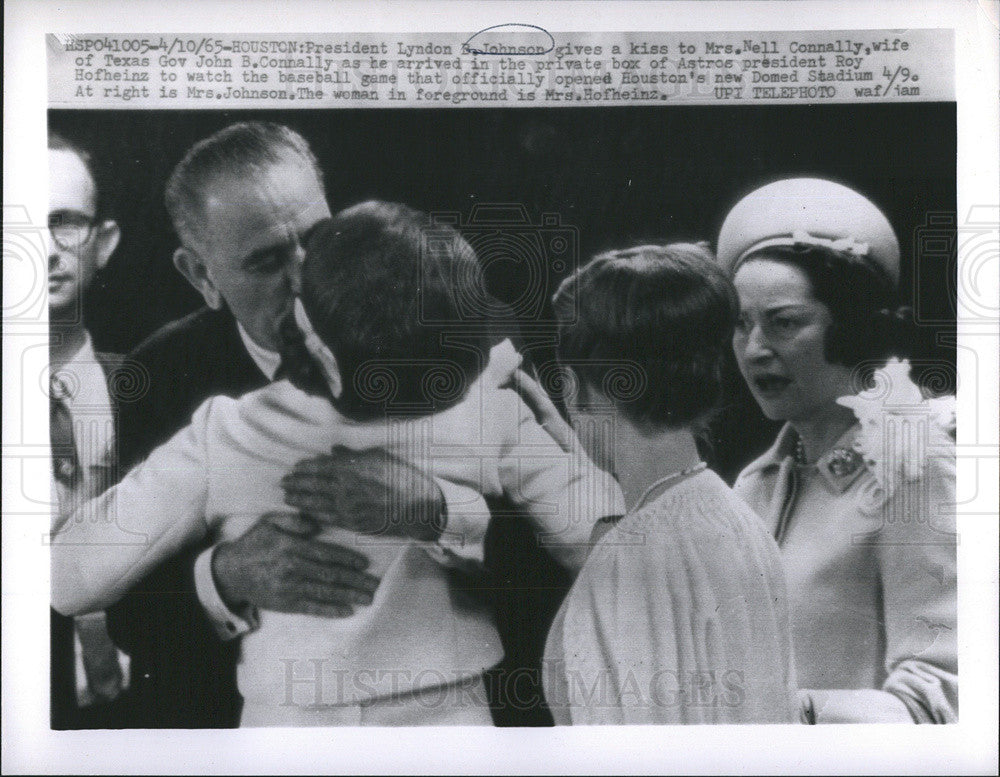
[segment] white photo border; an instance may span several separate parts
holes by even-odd
[[[997,418],[998,335],[996,321],[959,322],[958,374],[979,373],[981,383],[960,382],[958,407],[979,402],[980,428],[959,427],[959,492],[976,501],[967,520],[959,516],[961,723],[943,727],[887,726],[495,729],[294,730],[51,732],[48,727],[47,555],[34,527],[3,520],[3,767],[5,772],[124,773],[461,773],[651,773],[988,773],[997,767]],[[4,203],[24,204],[29,214],[46,213],[45,147],[47,92],[45,33],[101,32],[356,32],[471,31],[506,22],[532,23],[550,30],[753,30],[954,28],[958,119],[957,201],[959,218],[986,219],[996,233],[998,212],[997,3],[989,0],[789,2],[424,2],[238,2],[223,0],[171,4],[138,0],[106,2],[9,0],[5,5]],[[22,420],[9,415],[20,403],[7,401],[23,349],[36,342],[4,336],[4,429]],[[996,252],[991,265],[983,268],[976,301],[987,310],[998,311]],[[39,391],[29,416],[44,417],[44,398]],[[4,497],[17,490],[4,467]],[[5,298],[17,291],[7,286],[11,268],[5,265]]]

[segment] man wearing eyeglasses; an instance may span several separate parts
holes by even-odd
[[[103,455],[112,443],[114,424],[108,382],[122,360],[119,356],[96,352],[82,317],[83,299],[99,270],[105,266],[118,244],[121,233],[116,222],[108,216],[97,182],[95,162],[88,152],[53,134],[48,141],[50,182],[48,281],[50,328],[50,365],[49,380],[53,507],[61,513],[74,510],[77,503],[103,487]],[[127,658],[111,642],[103,612],[68,618],[51,611],[51,724],[54,729],[99,728],[120,726],[118,699],[128,683]]]
[[[97,272],[104,267],[121,239],[117,222],[105,216],[105,203],[98,191],[93,172],[93,162],[89,153],[74,146],[59,135],[50,135],[49,140],[50,195],[49,228],[50,236],[48,266],[49,312],[53,336],[53,357],[64,361],[91,341],[82,321],[82,298]]]

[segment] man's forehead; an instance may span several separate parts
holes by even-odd
[[[74,151],[67,149],[50,149],[49,154],[49,211],[70,210],[93,214],[96,207],[96,186],[85,163]]]
[[[322,186],[317,174],[308,161],[291,157],[243,174],[228,174],[203,190],[203,233],[214,253],[221,253],[234,259],[285,241],[291,233],[300,233],[330,214]]]
[[[326,206],[325,194],[316,174],[311,168],[303,164],[278,164],[244,175],[230,175],[213,183],[203,191],[204,212],[208,218],[241,219],[248,227],[275,226],[296,221],[319,205]]]
[[[225,172],[205,184],[202,193],[206,202],[231,202],[235,195],[242,195],[243,199],[262,198],[266,199],[293,198],[311,190],[324,191],[317,172],[308,160],[292,154],[283,154],[271,162]]]

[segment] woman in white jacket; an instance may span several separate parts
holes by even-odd
[[[580,567],[592,526],[600,517],[622,512],[616,484],[581,455],[566,454],[539,425],[516,393],[504,387],[521,360],[509,342],[448,345],[448,333],[468,323],[460,306],[461,293],[483,289],[480,267],[471,247],[452,229],[435,227],[433,251],[426,248],[427,216],[403,206],[370,201],[347,210],[315,227],[307,247],[294,325],[286,327],[285,378],[239,399],[212,397],[195,412],[191,422],[110,490],[70,518],[72,533],[53,538],[53,607],[67,615],[105,608],[161,560],[211,531],[227,539],[245,532],[263,512],[287,510],[281,478],[299,461],[340,446],[356,450],[381,449],[428,472],[452,490],[446,525],[427,515],[400,521],[390,504],[379,524],[355,525],[350,515],[325,529],[321,538],[359,547],[371,561],[369,571],[382,579],[371,605],[342,620],[262,611],[259,628],[244,638],[237,682],[245,701],[241,725],[339,725],[492,724],[480,676],[502,657],[489,609],[460,570],[480,560],[488,516],[482,495],[505,496],[528,513],[567,567]],[[123,532],[137,538],[134,544],[121,544]]]

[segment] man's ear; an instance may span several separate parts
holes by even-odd
[[[206,266],[204,262],[198,254],[187,248],[183,246],[177,248],[173,256],[173,262],[176,268],[203,297],[209,308],[219,311],[223,306],[223,298],[211,279]]]
[[[103,269],[119,244],[121,236],[121,231],[119,226],[115,220],[106,220],[100,224],[97,230],[95,248],[96,248],[95,255],[96,269]]]

